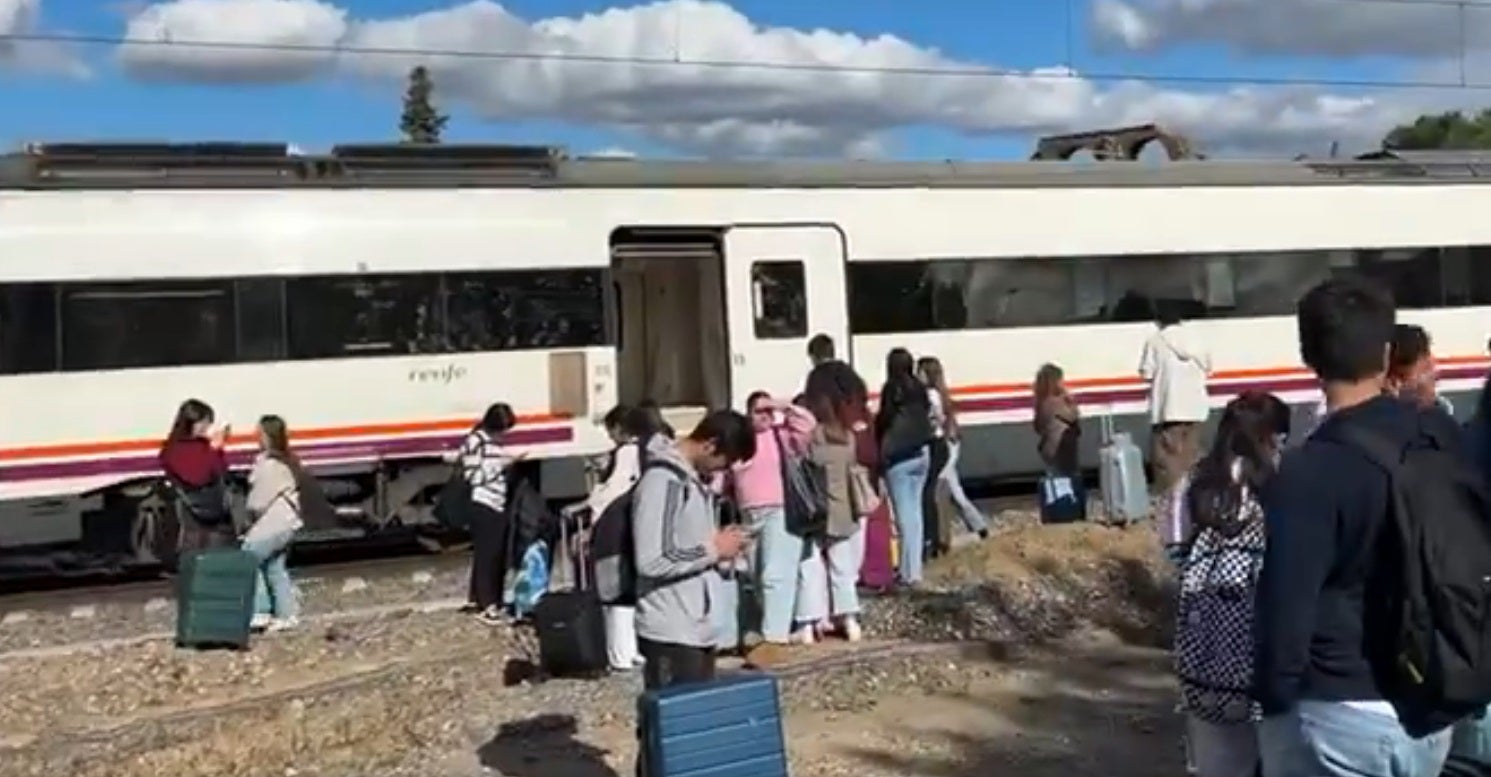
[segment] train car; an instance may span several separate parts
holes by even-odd
[[[711,406],[738,405],[753,389],[795,394],[807,370],[806,340],[825,332],[875,385],[886,353],[898,345],[943,359],[966,427],[965,477],[1002,477],[1035,472],[1029,384],[1042,362],[1061,364],[1090,416],[1115,415],[1123,426],[1147,426],[1137,358],[1155,309],[1168,306],[1201,320],[1219,367],[1211,385],[1216,405],[1243,388],[1269,389],[1298,404],[1319,396],[1297,355],[1292,304],[1313,283],[1339,273],[1365,273],[1392,286],[1404,315],[1431,330],[1448,394],[1463,410],[1486,368],[1486,307],[1491,305],[1491,224],[1476,218],[1491,202],[1489,186],[1454,160],[1405,162],[1104,164],[709,162],[569,158],[555,148],[343,146],[321,155],[299,155],[283,145],[41,145],[0,160],[0,548],[78,543],[149,563],[172,554],[176,520],[157,493],[156,452],[177,403],[190,396],[208,401],[233,428],[233,463],[249,463],[254,420],[268,412],[287,418],[302,457],[335,488],[354,534],[427,523],[429,494],[450,472],[441,459],[490,401],[509,401],[522,420],[507,442],[541,462],[544,492],[562,498],[583,492],[583,459],[609,447],[598,420],[612,404],[654,398],[681,427]]]

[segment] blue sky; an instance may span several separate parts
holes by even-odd
[[[1024,157],[1039,132],[1101,126],[1120,121],[1161,121],[1189,132],[1203,148],[1237,149],[1241,153],[1320,153],[1333,138],[1348,146],[1366,145],[1392,121],[1446,101],[1481,99],[1409,90],[1179,83],[1045,82],[1038,94],[1010,96],[1010,89],[967,77],[900,79],[898,86],[869,86],[874,73],[851,75],[866,92],[847,100],[843,83],[811,84],[754,72],[748,84],[729,83],[730,73],[700,75],[684,86],[656,68],[626,76],[621,88],[604,85],[627,66],[553,63],[543,78],[524,79],[521,63],[469,60],[452,64],[442,106],[454,116],[446,137],[451,140],[556,143],[580,152],[616,147],[646,154],[868,153],[901,157]],[[1207,0],[1227,11],[1209,30],[1205,18],[1185,17],[1170,0],[1130,0],[1128,7],[1150,11],[1153,30],[1169,23],[1160,45],[1118,46],[1088,0],[939,0],[932,4],[897,0],[735,0],[727,5],[674,0],[677,40],[703,58],[779,60],[807,52],[812,40],[784,49],[727,41],[714,23],[732,9],[758,28],[820,30],[867,39],[889,34],[938,61],[1026,69],[1071,66],[1080,74],[1258,79],[1399,80],[1433,72],[1436,62],[1404,55],[1385,33],[1340,57],[1323,31],[1319,52],[1302,30],[1277,41],[1232,36],[1253,5],[1335,4],[1342,14],[1376,12],[1365,0]],[[89,76],[36,66],[30,48],[0,60],[0,97],[10,109],[0,115],[0,141],[104,138],[285,140],[312,147],[395,138],[402,64],[381,61],[377,67],[327,67],[308,74],[265,75],[253,61],[202,68],[218,52],[170,52],[169,61],[126,62],[115,46],[79,45],[66,55],[87,63]],[[23,10],[19,31],[122,37],[132,17],[157,13],[141,30],[166,30],[174,40],[323,41],[298,14],[301,5],[343,14],[348,30],[368,21],[409,22],[418,34],[383,29],[323,38],[329,42],[415,40],[424,48],[448,50],[461,30],[418,27],[420,15],[464,6],[455,0],[182,0],[175,3],[104,3],[75,0],[0,0],[0,32],[8,5]],[[598,22],[563,45],[659,55],[672,49],[666,25],[627,27],[625,14],[645,4],[588,0],[512,0],[478,9],[492,30],[506,30],[500,9],[523,23],[620,9],[613,22]],[[508,51],[512,47],[476,34],[458,47]],[[543,81],[548,94],[529,97],[526,83]],[[618,48],[605,38],[613,28],[630,39]],[[542,47],[548,39],[538,34],[515,45]],[[852,39],[835,37],[827,50],[855,45]],[[879,61],[863,52],[855,63]]]

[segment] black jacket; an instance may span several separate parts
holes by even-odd
[[[1255,694],[1266,716],[1286,712],[1300,700],[1365,701],[1382,699],[1368,659],[1378,650],[1390,653],[1390,637],[1373,608],[1375,586],[1385,581],[1373,575],[1381,530],[1389,516],[1390,497],[1388,476],[1341,436],[1344,429],[1357,425],[1406,444],[1426,425],[1444,425],[1443,432],[1458,440],[1458,429],[1444,412],[1420,411],[1394,398],[1381,397],[1332,413],[1301,447],[1287,452],[1278,472],[1262,493],[1267,536],[1264,562],[1257,592]]]

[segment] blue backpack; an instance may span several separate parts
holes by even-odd
[[[548,589],[549,577],[549,552],[547,544],[540,540],[529,545],[522,556],[519,570],[512,583],[510,597],[514,613],[518,618],[527,617]]]

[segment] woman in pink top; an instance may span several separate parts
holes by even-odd
[[[762,615],[762,642],[747,658],[755,666],[769,665],[791,638],[797,591],[798,570],[803,551],[803,539],[787,531],[784,507],[783,453],[793,456],[805,455],[816,420],[807,410],[776,400],[766,392],[757,391],[747,399],[747,408],[757,433],[757,452],[752,460],[736,465],[731,474],[733,494],[747,528],[757,539],[753,566]]]

